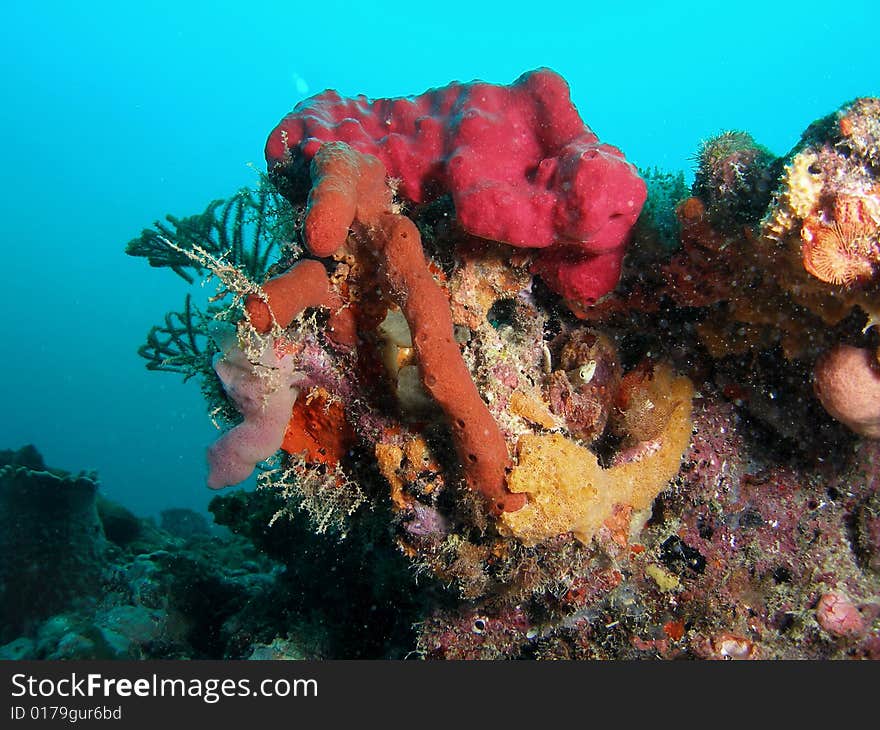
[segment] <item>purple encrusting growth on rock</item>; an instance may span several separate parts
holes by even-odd
[[[744,467],[742,436],[738,427],[738,414],[733,405],[717,397],[711,398],[695,398],[693,412],[694,432],[690,448],[684,459],[683,479],[688,484],[696,485],[705,490],[716,491],[722,489],[735,488]]]
[[[411,535],[423,537],[434,536],[441,536],[447,534],[449,530],[448,520],[438,511],[434,508],[417,501],[412,503],[413,517],[404,522],[404,527]]]

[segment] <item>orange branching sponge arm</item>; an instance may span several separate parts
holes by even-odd
[[[382,163],[375,157],[357,152],[343,143],[326,143],[320,148],[312,162],[311,173],[313,181],[305,223],[306,245],[314,255],[331,256],[345,245],[349,229],[354,226],[359,242],[376,255],[378,269],[387,282],[390,296],[403,312],[412,333],[423,385],[443,411],[452,429],[453,437],[469,486],[483,495],[494,514],[519,510],[525,503],[526,495],[509,493],[505,485],[510,458],[504,438],[477,390],[454,339],[453,325],[448,301],[432,275],[422,249],[420,234],[412,221],[392,211],[392,200]]]
[[[328,325],[329,337],[339,344],[350,347],[356,345],[356,335],[354,319],[349,310],[344,308],[341,298],[332,290],[325,268],[319,261],[304,260],[299,262],[288,271],[264,283],[262,288],[265,299],[257,295],[249,295],[245,304],[251,324],[260,333],[269,333],[274,319],[283,328],[288,327],[295,317],[308,307],[327,307],[331,313]]]

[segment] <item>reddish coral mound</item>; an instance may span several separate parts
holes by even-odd
[[[713,228],[709,221],[704,203],[698,197],[689,197],[677,207],[676,212],[681,228],[682,250],[663,265],[663,275],[667,283],[669,294],[678,305],[688,307],[706,307],[731,298],[731,281],[735,280],[736,271],[742,264],[736,248],[730,245],[728,239]]]
[[[291,190],[302,189],[302,172],[324,142],[343,141],[359,152],[376,157],[399,183],[398,193],[410,202],[421,203],[450,192],[461,227],[473,235],[521,247],[540,249],[533,267],[557,293],[581,304],[590,304],[611,290],[618,280],[628,233],[638,216],[646,197],[646,185],[617,148],[599,142],[595,134],[584,124],[571,101],[566,81],[549,69],[539,69],[525,74],[508,87],[479,82],[455,83],[413,97],[369,100],[362,96],[347,100],[334,91],[325,91],[298,104],[270,134],[265,150],[270,171]],[[345,217],[352,212],[350,199],[345,206]]]
[[[841,344],[821,357],[816,364],[814,371],[814,387],[816,394],[827,412],[859,435],[869,438],[880,438],[880,368],[872,351]]]

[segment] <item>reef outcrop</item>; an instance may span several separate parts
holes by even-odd
[[[880,191],[878,101],[859,98],[811,126],[787,156],[777,156],[745,132],[728,131],[699,145],[694,184],[657,170],[638,173],[617,150],[600,143],[574,110],[564,80],[541,68],[504,87],[473,81],[398,99],[346,99],[330,90],[302,102],[269,134],[265,190],[240,199],[265,202],[252,217],[257,248],[279,253],[256,274],[247,265],[259,258],[232,247],[229,260],[219,254],[221,234],[194,244],[191,229],[155,231],[129,250],[175,269],[211,270],[225,287],[201,320],[189,305],[152,332],[142,353],[154,369],[185,363],[184,375],[199,375],[212,413],[226,432],[211,451],[211,487],[223,487],[258,471],[256,497],[219,498],[224,520],[289,565],[312,542],[284,538],[304,511],[311,531],[393,549],[428,587],[410,596],[407,610],[419,614],[416,650],[426,658],[880,657],[876,518],[880,409],[877,384]],[[388,610],[410,587],[395,571],[387,583],[396,599],[375,598]],[[260,637],[263,655],[288,651],[287,636]]]

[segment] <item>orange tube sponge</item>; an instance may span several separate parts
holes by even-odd
[[[332,255],[344,246],[350,228],[355,220],[367,224],[377,219],[380,214],[391,210],[391,193],[385,181],[385,168],[376,157],[359,153],[344,143],[332,142],[322,145],[312,161],[311,170],[313,185],[308,200],[307,212],[304,224],[306,243],[312,254],[323,257]]]
[[[504,439],[475,386],[453,335],[453,324],[448,301],[433,277],[422,249],[419,231],[410,219],[392,212],[392,200],[382,163],[375,157],[357,152],[344,143],[328,143],[321,146],[312,163],[311,171],[314,183],[305,222],[306,243],[313,254],[329,255],[338,251],[345,243],[350,226],[356,222],[360,241],[377,256],[379,271],[387,281],[390,296],[403,312],[412,333],[422,384],[447,417],[469,487],[484,495],[493,514],[518,510],[525,504],[525,496],[510,494],[505,485],[505,475],[510,459]]]
[[[873,439],[880,439],[880,370],[873,351],[841,344],[818,359],[814,371],[814,389],[825,410],[833,417],[861,436]]]
[[[469,486],[483,494],[494,514],[519,510],[525,503],[525,495],[509,493],[505,484],[506,470],[510,462],[506,442],[483,401],[462,358],[453,334],[453,324],[448,300],[433,279],[422,249],[419,231],[411,220],[401,215],[387,214],[380,217],[369,243],[379,256],[381,269],[390,286],[392,298],[403,312],[413,336],[413,343],[418,359],[423,386],[444,412],[451,426],[457,451],[463,464]]]
[[[341,345],[352,346],[356,343],[355,323],[350,311],[344,308],[341,298],[331,289],[329,279],[322,263],[312,260],[302,260],[283,274],[265,282],[262,287],[265,299],[251,294],[246,301],[246,308],[251,323],[258,332],[266,334],[271,328],[273,319],[283,328],[289,326],[293,319],[306,308],[320,306],[329,308],[331,312],[328,328],[330,338]]]

